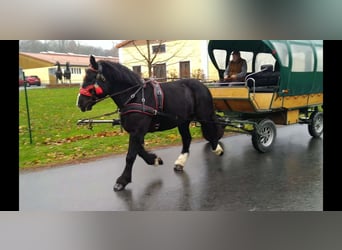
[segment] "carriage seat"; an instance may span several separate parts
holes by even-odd
[[[280,73],[279,71],[273,71],[273,65],[271,64],[261,65],[261,71],[250,74],[246,77],[247,86],[251,89],[252,89],[256,92],[271,92],[275,91],[278,86],[279,83]],[[254,84],[252,80],[249,79],[253,78],[255,82]]]

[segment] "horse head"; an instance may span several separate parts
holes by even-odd
[[[106,80],[102,73],[102,67],[100,63],[96,62],[95,57],[91,55],[90,58],[90,64],[88,68],[85,75],[79,92],[77,104],[80,109],[83,112],[91,110],[93,105],[97,103],[99,99],[103,98],[107,95],[106,90],[105,84]]]
[[[57,66],[57,68],[55,72],[56,78],[60,80],[62,80],[62,72],[60,64],[59,60],[58,62],[57,60],[55,66]]]
[[[138,91],[143,88],[143,81],[138,75],[127,67],[119,63],[103,60],[97,62],[94,56],[91,55],[89,68],[87,70],[79,94],[78,105],[82,111],[90,110],[93,105],[100,99],[106,96],[110,96],[119,108],[120,107],[124,106],[128,99],[130,100],[132,95],[135,96],[134,92]]]

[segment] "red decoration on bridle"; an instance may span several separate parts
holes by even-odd
[[[80,92],[80,94],[85,96],[89,96],[91,97],[92,95],[90,91],[93,89],[95,89],[96,96],[97,95],[103,94],[103,89],[97,84],[92,84],[94,85],[90,85],[85,88],[80,88],[79,94]]]
[[[90,85],[85,88],[80,88],[79,94],[80,93],[82,95],[91,97],[93,93],[89,92],[93,89],[95,89],[95,93],[96,95],[100,95],[103,94],[103,89],[95,82],[94,84]],[[89,69],[100,74],[98,69],[93,68],[90,64],[89,66]],[[103,81],[105,81],[104,77],[102,75]],[[97,77],[98,79],[98,76]]]

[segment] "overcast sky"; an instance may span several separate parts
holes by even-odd
[[[100,47],[107,50],[112,48],[113,47],[113,43],[115,44],[121,41],[122,40],[74,40],[77,41],[83,45],[87,45],[95,47]]]

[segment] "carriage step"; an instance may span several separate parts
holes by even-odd
[[[312,121],[313,120],[308,117],[306,117],[302,118],[304,117],[300,118],[299,119],[298,123],[305,124],[310,124]]]

